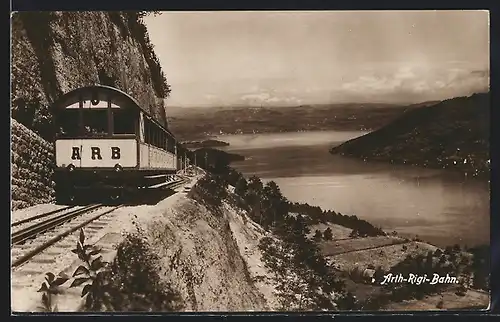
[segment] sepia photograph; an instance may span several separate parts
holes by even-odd
[[[11,13],[11,313],[208,312],[441,312],[462,310],[487,311],[490,307],[490,21],[488,10],[315,11],[24,11]]]

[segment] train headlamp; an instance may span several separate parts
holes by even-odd
[[[123,170],[122,166],[120,164],[116,164],[114,167],[114,170],[117,172],[119,172]]]
[[[68,171],[71,172],[75,170],[75,166],[73,164],[69,164],[67,167]]]

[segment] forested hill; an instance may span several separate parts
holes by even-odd
[[[446,168],[458,170],[476,175],[489,173],[489,141],[490,121],[489,117],[490,101],[490,93],[482,93],[466,97],[460,97],[446,100],[430,106],[426,106],[408,111],[387,125],[366,135],[353,139],[331,149],[330,153],[359,157],[368,161],[372,160],[411,164],[435,168]]]

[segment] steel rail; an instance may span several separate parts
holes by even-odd
[[[42,244],[30,251],[18,258],[11,263],[11,267],[15,267],[20,265],[24,263],[44,250],[70,234],[85,226],[99,218],[120,208],[124,205],[120,205],[97,215],[61,233]]]
[[[11,224],[11,228],[12,227],[28,222],[41,218],[54,214],[70,209],[75,207],[75,205],[70,205],[72,206],[69,206],[61,208],[45,213],[44,213],[37,215],[21,220],[15,222]]]
[[[98,208],[102,207],[101,203],[96,205],[92,205],[63,214],[28,227],[12,233],[11,238],[11,244],[16,245],[36,236],[37,235],[55,227],[72,219],[85,213]]]

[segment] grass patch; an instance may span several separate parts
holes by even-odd
[[[369,266],[380,267],[384,270],[388,270],[395,265],[403,260],[409,255],[415,256],[418,255],[424,255],[429,251],[435,251],[437,248],[431,245],[419,242],[410,242],[403,245],[392,245],[374,249],[355,251],[338,255],[330,256],[327,258],[334,263],[335,268],[344,271],[350,271],[355,268],[358,267],[365,269]]]
[[[328,241],[322,241],[320,245],[322,252],[324,256],[331,256],[339,254],[346,253],[358,250],[368,249],[373,248],[378,248],[383,246],[387,246],[395,244],[400,244],[405,242],[405,240],[401,238],[393,237],[379,236],[374,237],[356,238]]]

